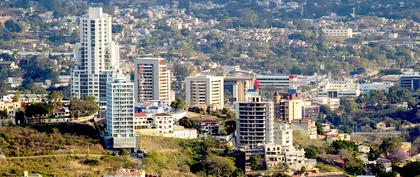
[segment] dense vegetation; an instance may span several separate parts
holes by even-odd
[[[99,140],[95,138],[95,132],[92,126],[81,124],[66,124],[61,125],[41,126],[34,126],[29,128],[19,127],[0,127],[0,153],[4,154],[7,157],[12,156],[23,156],[44,155],[62,153],[87,153],[89,147],[91,153],[103,153],[104,151],[100,144]]]
[[[114,173],[122,168],[133,168],[136,164],[134,161],[126,156],[117,156],[106,153],[102,147],[98,138],[96,130],[90,125],[84,124],[55,124],[57,125],[24,127],[0,127],[0,154],[5,155],[7,159],[0,159],[0,176],[21,176],[24,171],[39,173],[44,176],[94,176]]]
[[[340,101],[342,105],[340,107],[338,113],[333,112],[323,105],[321,108],[322,113],[318,121],[327,121],[332,123],[333,125],[346,132],[350,132],[355,131],[355,128],[360,131],[369,131],[374,129],[377,123],[383,121],[387,126],[399,129],[403,124],[414,123],[419,123],[420,113],[417,106],[416,106],[420,101],[417,96],[415,96],[409,91],[396,86],[390,88],[389,92],[381,91],[371,91],[370,93],[361,95],[355,99],[342,98]],[[405,102],[408,104],[408,108],[399,107],[395,104]]]
[[[9,176],[22,176],[24,171],[38,173],[44,176],[88,176],[109,175],[114,173],[122,168],[133,168],[136,164],[132,161],[126,157],[109,155],[110,154],[106,154],[101,156],[90,155],[78,156],[65,156],[47,157],[43,157],[24,159],[18,159],[0,160],[0,176],[8,177]]]
[[[241,170],[237,168],[239,163],[243,163],[239,160],[241,156],[237,154],[238,152],[231,151],[218,148],[217,144],[213,139],[201,140],[187,140],[145,136],[141,136],[142,146],[146,151],[148,153],[143,162],[142,168],[149,173],[160,176],[192,176],[195,174],[201,176],[237,176],[241,174]]]

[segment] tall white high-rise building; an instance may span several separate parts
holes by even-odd
[[[136,102],[140,102],[154,100],[158,100],[170,104],[172,100],[171,99],[171,73],[163,58],[142,58],[135,61],[135,92]]]
[[[236,117],[236,129],[237,145],[244,147],[248,149],[247,151],[253,153],[252,151],[259,151],[260,146],[266,144],[274,142],[273,141],[274,111],[274,106],[272,101],[263,101],[257,92],[247,92],[245,97],[245,101],[235,103]]]
[[[124,75],[120,74],[114,74],[114,81],[107,83],[107,112],[106,116],[107,124],[107,135],[112,138],[113,148],[132,148],[136,147],[136,141],[134,129],[134,84],[127,81]]]
[[[75,52],[75,66],[72,71],[71,94],[75,97],[80,98],[88,96],[94,96],[100,103],[100,105],[106,105],[106,88],[107,82],[111,80],[112,73],[117,70],[119,62],[119,48],[118,44],[112,41],[112,20],[110,15],[103,13],[102,8],[89,8],[89,13],[80,18],[80,43],[77,44],[77,48]]]
[[[193,106],[198,105],[205,105],[210,107],[214,109],[223,109],[224,105],[223,80],[224,80],[222,76],[218,76],[204,75],[199,74],[199,75],[187,77],[185,81],[186,97],[186,101],[189,105]]]

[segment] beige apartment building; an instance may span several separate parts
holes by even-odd
[[[218,76],[204,75],[199,74],[199,75],[187,77],[185,81],[186,98],[186,102],[191,106],[210,106],[210,108],[214,110],[218,110],[223,109],[224,105],[223,84],[224,80],[222,76]]]
[[[275,92],[274,97],[275,117],[287,122],[290,122],[294,120],[298,120],[302,119],[303,109],[303,102],[299,95],[297,94],[289,94],[285,93]]]
[[[325,28],[323,29],[322,30],[324,39],[329,40],[338,41],[342,41],[346,39],[354,37],[353,36],[353,32],[351,28],[345,28],[329,29]]]
[[[171,98],[171,73],[163,58],[142,58],[135,61],[135,92],[136,102],[140,103],[145,101],[156,100],[162,101],[169,104],[173,101]]]

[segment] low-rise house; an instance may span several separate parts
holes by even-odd
[[[158,128],[158,132],[163,134],[168,133],[173,133],[174,131],[174,122],[171,114],[163,113],[159,113],[154,115],[153,115],[156,125],[157,130]]]
[[[370,151],[370,147],[365,145],[359,145],[358,148],[358,152],[363,153],[369,153]]]
[[[165,137],[170,137],[184,139],[194,139],[198,137],[198,130],[194,129],[188,129],[181,126],[174,126],[173,131],[172,133],[167,133],[162,135]]]
[[[146,113],[141,112],[139,113],[135,113],[134,116],[134,125],[136,130],[152,129],[156,129],[158,134],[173,133],[174,121],[171,114],[165,113],[156,113],[158,114]]]
[[[350,134],[344,133],[339,133],[338,129],[332,129],[330,124],[328,123],[322,123],[321,125],[324,131],[324,136],[320,136],[317,138],[322,139],[328,141],[334,141],[338,140],[349,141],[351,140],[351,138]]]
[[[199,129],[201,133],[205,133],[209,135],[218,135],[220,134],[220,130],[221,124],[216,120],[204,120],[200,122]]]
[[[320,106],[315,104],[312,104],[312,102],[308,102],[308,101],[304,103],[303,110],[303,116],[309,118],[317,118],[318,114],[319,116],[320,110]]]
[[[6,102],[0,101],[0,111],[5,111],[6,113],[8,118],[14,118],[16,114],[17,111],[21,108],[22,108],[21,102]]]
[[[57,108],[53,113],[53,116],[58,118],[59,117],[61,118],[66,117],[70,117],[70,111],[68,107],[59,107],[61,108]]]
[[[382,164],[384,167],[386,172],[391,172],[392,170],[392,161],[388,159],[381,158],[377,158],[379,159],[375,160],[375,163],[378,164]]]
[[[332,111],[338,110],[338,109],[340,105],[340,99],[338,98],[322,97],[315,97],[314,99],[313,97],[311,101],[315,104],[320,105],[325,105],[329,107]]]
[[[3,67],[8,68],[14,70],[19,68],[18,64],[17,64],[13,61],[0,61],[0,66]]]

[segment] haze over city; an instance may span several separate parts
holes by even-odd
[[[200,176],[227,177],[258,176],[281,177],[411,177],[420,176],[420,1],[404,0],[203,0],[1,0],[0,5],[0,176],[80,176],[191,177]]]

